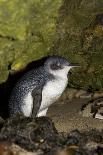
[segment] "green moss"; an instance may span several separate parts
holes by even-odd
[[[0,83],[6,80],[8,76],[8,67],[11,63],[11,70],[17,71],[17,70],[21,69],[26,65],[33,60],[35,60],[47,55],[48,54],[57,54],[61,55],[74,62],[79,62],[82,66],[78,69],[73,70],[69,80],[70,85],[73,87],[94,90],[99,89],[103,89],[103,60],[102,62],[103,54],[103,20],[103,0],[58,0],[52,1],[54,0],[20,0],[10,0],[8,1],[0,0],[0,71],[1,75],[0,79]]]
[[[103,69],[102,71],[103,65],[103,60],[102,62],[103,54],[103,21],[102,23],[103,15],[103,1],[101,0],[100,1],[96,0],[84,0],[86,1],[80,0],[65,0],[63,5],[61,6],[60,13],[58,19],[58,23],[56,32],[56,36],[54,42],[53,47],[51,50],[58,53],[59,54],[64,56],[70,60],[75,62],[79,62],[81,64],[81,68],[77,69],[74,70],[70,76],[69,83],[71,87],[81,88],[85,89],[96,90],[96,89],[103,90]]]
[[[31,61],[42,57],[50,53],[50,48],[54,36],[56,23],[56,19],[58,14],[58,10],[61,5],[62,0],[54,0],[56,1],[48,0],[28,0],[30,1],[24,0],[20,0],[22,1],[16,0],[10,0],[8,1],[0,0],[0,73],[1,71],[0,83],[6,79],[7,79],[8,73],[8,67],[10,63],[11,65],[11,69],[15,70],[15,71],[20,69],[26,65]]]

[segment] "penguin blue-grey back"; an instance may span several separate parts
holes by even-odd
[[[13,89],[13,90],[10,97],[9,104],[9,110],[10,116],[13,116],[18,113],[21,113],[28,117],[45,116],[47,112],[49,106],[53,103],[59,98],[66,87],[68,82],[67,76],[70,69],[75,66],[74,64],[70,64],[65,58],[58,56],[51,56],[47,58],[47,59],[44,63],[44,65],[36,69],[33,69],[26,73],[17,83]]]

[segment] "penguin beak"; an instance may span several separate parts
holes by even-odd
[[[79,67],[81,66],[77,63],[70,63],[69,66],[72,67]]]

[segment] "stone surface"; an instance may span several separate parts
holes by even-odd
[[[56,31],[56,36],[54,41],[54,45],[52,49],[53,52],[54,50],[54,53],[60,54],[70,59],[75,62],[79,62],[81,66],[81,68],[77,69],[74,70],[70,76],[69,83],[70,81],[70,86],[77,88],[82,88],[87,90],[88,89],[93,91],[94,90],[99,90],[103,89],[103,60],[102,62],[103,54],[103,5],[103,1],[93,0],[64,0],[64,4],[62,5],[60,9],[60,13],[58,19],[58,23]]]
[[[61,105],[63,103],[64,105],[64,100],[65,102],[69,100],[70,101],[72,101],[75,97],[76,99],[76,94],[78,91],[78,90],[70,88],[69,90],[68,87],[65,91],[64,93],[63,91],[63,93],[59,100],[58,99],[58,104],[60,101]]]
[[[79,90],[76,94],[75,96],[78,98],[82,95],[86,94],[86,91],[82,90]]]
[[[25,149],[29,151],[38,152],[42,154],[48,152],[54,148],[59,147],[59,146],[62,142],[63,139],[59,137],[58,133],[54,125],[54,124],[51,119],[46,117],[36,118],[34,119],[25,117],[21,115],[18,115],[13,118],[8,119],[1,128],[0,137],[0,141],[8,141],[12,143],[14,143]]]
[[[8,1],[4,0],[0,0],[0,52],[0,76],[0,83],[4,82],[7,78],[10,70],[14,70],[15,71],[19,70],[25,66],[30,62],[37,59],[42,57],[48,54],[50,50],[49,51],[54,36],[55,28],[55,24],[58,12],[58,10],[61,5],[62,0],[54,0],[56,1],[48,0],[31,0],[27,1],[23,0],[22,1],[16,0],[10,0]]]
[[[84,117],[91,117],[99,119],[102,119],[103,121],[103,97],[102,97],[95,99],[95,98],[91,100],[89,102],[88,101],[86,105],[85,103],[81,109],[81,112]]]
[[[19,146],[9,142],[5,141],[4,142],[0,142],[0,155],[40,155],[37,153],[29,152],[20,147]]]
[[[95,92],[93,96],[93,98],[98,98],[103,97],[103,92]]]
[[[9,119],[5,121],[4,125],[1,129],[0,134],[0,155],[78,155],[78,153],[81,155],[91,155],[89,154],[96,155],[102,155],[103,149],[103,130],[99,131],[99,130],[92,129],[88,131],[82,131],[76,130],[69,132],[68,133],[64,135],[63,133],[58,133],[51,119],[44,117],[32,119],[33,118],[27,118],[23,116],[18,115],[14,118],[9,118]]]
[[[5,82],[8,76],[9,72],[13,71],[17,71],[21,69],[33,60],[38,59],[49,54],[57,54],[61,55],[74,62],[78,62],[81,64],[81,68],[74,70],[70,76],[69,81],[69,85],[74,88],[80,88],[94,91],[103,89],[103,60],[102,62],[103,53],[103,0],[63,0],[54,0],[56,1],[48,0],[32,0],[28,1],[22,0],[23,1],[15,0],[11,0],[7,1],[5,0],[1,0],[0,3],[0,76],[0,83]]]
[[[67,100],[67,102],[65,99],[64,104],[60,102],[59,103],[59,104],[52,105],[49,109],[47,115],[52,118],[53,122],[54,122],[56,127],[59,132],[64,132],[66,133],[71,131],[77,129],[80,131],[89,131],[91,129],[96,129],[101,131],[103,128],[103,120],[100,120],[92,117],[88,117],[90,116],[91,105],[88,109],[85,109],[88,111],[85,111],[85,116],[88,116],[86,117],[82,117],[84,116],[80,113],[81,111],[82,106],[88,103],[89,99],[76,99],[75,97],[75,99],[71,101]]]

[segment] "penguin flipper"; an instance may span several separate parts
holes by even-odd
[[[37,87],[35,91],[35,88],[32,92],[33,102],[33,106],[31,116],[33,118],[35,118],[37,114],[40,107],[40,106],[42,99],[42,87],[38,87],[38,89]]]

